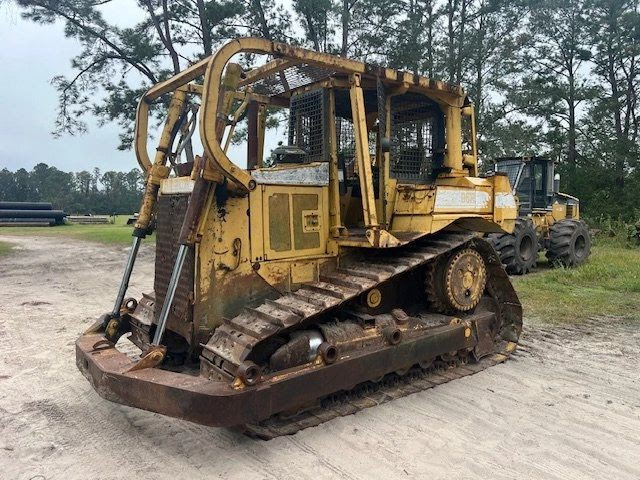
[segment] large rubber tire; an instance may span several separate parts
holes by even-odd
[[[500,257],[502,263],[509,274],[522,275],[528,273],[535,268],[538,256],[539,246],[536,232],[532,221],[527,218],[518,218],[515,224],[514,231],[510,234],[489,234],[488,239],[493,245]]]
[[[552,265],[557,266],[571,267],[576,266],[586,261],[590,253],[591,247],[591,240],[589,230],[585,222],[580,220],[566,219],[553,224],[550,228],[549,239],[549,246],[546,255]]]

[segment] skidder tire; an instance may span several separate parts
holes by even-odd
[[[539,247],[536,231],[532,221],[527,218],[517,218],[514,230],[511,234],[493,234],[489,235],[488,239],[493,245],[500,257],[501,262],[505,267],[507,273],[519,275],[526,274],[535,268],[537,260]]]
[[[584,262],[589,257],[591,246],[591,240],[588,227],[583,221],[571,219],[566,219],[556,223],[550,227],[549,242],[549,246],[546,255],[552,265],[568,267],[576,266]]]

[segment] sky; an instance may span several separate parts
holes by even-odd
[[[101,127],[88,119],[89,130],[86,134],[74,136],[66,135],[56,140],[52,134],[56,117],[57,93],[50,82],[54,75],[71,73],[70,59],[82,49],[77,41],[64,37],[63,24],[39,25],[21,19],[19,10],[13,5],[4,3],[0,8],[0,111],[0,167],[14,171],[20,168],[31,169],[35,164],[43,162],[66,171],[89,170],[96,166],[103,170],[129,170],[138,166],[132,151],[117,151],[119,130],[117,125],[109,124]],[[121,18],[135,21],[137,10],[129,0],[118,0]]]
[[[78,41],[64,37],[63,23],[48,25],[39,25],[21,18],[19,9],[11,3],[0,2],[0,129],[0,169],[7,168],[13,171],[22,168],[29,170],[38,163],[43,162],[65,171],[91,170],[95,167],[105,170],[127,171],[138,167],[133,150],[123,151],[118,150],[120,128],[115,123],[101,126],[87,117],[88,132],[80,135],[56,138],[51,134],[56,117],[57,93],[50,82],[55,75],[69,75],[72,71],[69,60],[82,49]],[[113,0],[102,9],[106,19],[122,26],[135,23],[140,17],[140,12],[132,0]],[[243,148],[231,147],[229,157],[243,159],[238,162],[241,166],[247,165]],[[269,151],[270,144],[275,142],[270,134],[265,150]]]

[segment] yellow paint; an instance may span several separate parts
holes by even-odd
[[[256,249],[261,249],[263,253],[263,260],[301,257],[326,253],[326,245],[329,229],[328,208],[328,187],[272,185],[262,185],[258,188],[262,191],[262,235],[255,235],[255,242],[262,242],[261,248],[256,245]],[[290,248],[286,250],[274,250],[271,236],[272,226],[287,223],[287,219],[282,217],[283,211],[270,209],[270,198],[276,195],[283,195],[287,197],[288,205],[288,232],[290,240]],[[313,210],[303,209],[297,212],[295,206],[296,196],[315,196],[317,208]],[[301,244],[303,238],[317,237],[318,241],[316,246],[297,248],[295,243]],[[302,225],[302,229],[296,231],[296,224]]]
[[[477,155],[477,137],[475,113],[475,109],[473,104],[469,104],[461,109],[462,115],[469,117],[470,123],[470,131],[471,151],[467,154],[463,155],[463,164],[470,169],[470,175],[474,176],[474,177],[478,175]]]
[[[461,87],[386,68],[371,69],[361,62],[256,38],[243,38],[229,42],[210,57],[148,90],[138,105],[134,148],[141,167],[148,176],[139,225],[148,224],[159,189],[164,194],[189,193],[193,183],[189,176],[170,178],[167,157],[174,145],[171,133],[189,96],[202,95],[198,130],[203,148],[203,177],[213,182],[219,198],[209,195],[198,230],[200,240],[196,247],[193,342],[206,338],[225,318],[236,314],[245,306],[268,296],[297,288],[300,284],[317,280],[322,269],[336,265],[346,246],[366,248],[392,248],[445,228],[496,231],[512,229],[517,214],[507,177],[497,175],[489,178],[477,178],[477,147],[473,108]],[[328,89],[327,139],[329,170],[327,186],[258,183],[258,175],[230,161],[227,141],[233,132],[226,123],[234,101],[242,102],[233,117],[239,119],[248,101],[258,101],[258,167],[262,168],[267,106],[287,106],[293,90],[270,96],[253,92],[254,83],[301,63],[339,73],[295,90]],[[391,96],[422,94],[439,104],[444,112],[446,147],[444,166],[448,169],[426,184],[402,182],[390,177],[391,154],[381,152],[379,131],[375,159],[369,153],[369,137],[377,128],[378,114],[363,102],[375,90],[378,76],[385,87],[387,107],[386,133],[392,132]],[[335,108],[349,109],[354,128],[355,169],[359,179],[341,194],[335,121]],[[147,153],[149,105],[165,94],[172,95],[166,120],[153,163]],[[231,63],[232,56],[243,53],[272,56],[265,65],[243,72],[239,65]],[[471,122],[471,151],[462,151],[462,115]],[[380,292],[374,291],[368,300],[371,305],[380,303]],[[271,170],[298,169],[300,165],[278,165]],[[338,95],[346,104],[336,106]],[[204,77],[202,86],[191,83]],[[374,169],[379,173],[374,181]]]
[[[263,168],[264,145],[266,124],[267,111],[265,103],[260,103],[258,111],[258,149],[257,168]]]
[[[461,120],[461,114],[460,109],[452,106],[446,106],[444,113],[445,115],[445,125],[446,144],[447,142],[444,164],[445,167],[451,168],[454,172],[462,170],[463,164],[461,142],[462,135]]]
[[[299,284],[316,281],[318,277],[317,270],[317,263],[313,261],[307,262],[296,262],[291,264],[291,282],[294,284]]]
[[[579,219],[579,205],[568,205],[560,203],[556,201],[551,205],[551,212],[545,209],[535,210],[528,215],[532,221],[539,237],[544,240],[548,240],[550,232],[550,228],[557,222],[570,218]],[[577,199],[564,194],[558,194],[571,198],[577,202]]]
[[[377,288],[371,289],[367,295],[367,305],[372,308],[378,307],[380,304],[382,300],[382,295],[380,291]]]
[[[143,199],[135,225],[136,229],[145,230],[149,227],[160,184],[169,174],[169,170],[165,165],[167,158],[167,154],[173,140],[172,132],[176,123],[179,119],[187,95],[182,91],[176,91],[172,96],[154,160],[152,165],[149,159],[146,145],[148,122],[148,105],[143,99],[139,102],[135,132],[136,154],[140,166],[147,174],[145,191]]]
[[[352,85],[350,91],[351,106],[353,118],[353,125],[355,140],[355,150],[356,164],[359,174],[360,186],[362,198],[362,204],[365,226],[369,228],[378,228],[378,222],[374,194],[373,179],[369,152],[368,133],[365,116],[364,99],[359,75],[353,75],[351,78]]]
[[[338,164],[336,123],[335,110],[335,93],[333,89],[329,89],[329,117],[328,121],[329,129],[328,147],[329,149],[329,202],[330,230],[332,237],[338,237],[344,228],[341,220],[340,213],[339,171]]]

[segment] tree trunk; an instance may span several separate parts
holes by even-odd
[[[342,34],[341,57],[347,57],[348,51],[349,23],[350,25],[350,9],[349,0],[343,0],[342,5],[342,13],[341,17],[342,25]]]
[[[483,80],[484,56],[484,48],[486,31],[485,22],[485,6],[483,1],[479,8],[481,10],[479,18],[478,31],[478,38],[475,44],[475,50],[476,60],[475,65],[476,73],[476,77],[474,89],[475,97],[473,100],[475,104],[476,122],[479,124],[482,111],[483,102],[482,98]]]
[[[179,61],[179,57],[175,49],[172,41],[170,25],[169,24],[169,17],[168,4],[167,0],[162,0],[163,14],[164,25],[165,31],[166,45],[171,57],[174,70],[174,73],[178,74],[181,70]]]
[[[198,11],[198,15],[200,22],[202,32],[203,50],[206,57],[212,55],[212,49],[211,26],[209,20],[206,15],[206,11],[205,7],[204,0],[196,0],[197,7]]]
[[[455,84],[462,84],[462,75],[464,58],[465,40],[465,30],[467,18],[466,12],[467,6],[467,0],[461,0],[461,5],[460,20],[458,36],[458,47],[456,63],[456,67]]]
[[[568,149],[567,162],[569,174],[569,181],[568,183],[570,192],[574,192],[573,188],[577,170],[577,158],[576,135],[576,112],[575,89],[575,79],[573,69],[569,69],[569,84],[568,107]]]
[[[618,193],[621,193],[624,187],[625,172],[626,140],[622,126],[622,110],[620,102],[620,95],[616,71],[618,60],[613,43],[619,36],[618,21],[619,11],[613,3],[608,4],[607,18],[607,77],[611,93],[615,133],[616,137],[614,154],[615,154],[614,171],[614,186]]]
[[[427,16],[427,43],[426,47],[427,67],[427,71],[429,78],[433,78],[434,74],[433,41],[433,0],[427,0],[425,9]]]
[[[454,19],[455,11],[457,8],[457,0],[448,0],[447,7],[448,42],[448,57],[447,61],[448,79],[448,83],[454,83],[456,70],[455,47],[455,32]]]
[[[629,70],[625,73],[626,89],[626,106],[625,127],[626,135],[630,142],[636,143],[638,140],[638,136],[640,129],[640,115],[637,114],[637,108],[638,90],[636,84],[638,76],[636,69],[637,67],[637,55],[632,55],[629,62]]]
[[[307,28],[309,33],[309,36],[313,44],[316,51],[321,51],[321,48],[318,33],[314,23],[314,20],[309,10],[305,9],[304,13],[304,17],[307,24]]]
[[[169,16],[167,0],[162,0],[162,25],[160,20],[156,14],[151,0],[146,0],[145,5],[147,9],[160,40],[169,54],[172,61],[173,70],[175,75],[181,71],[178,55],[174,47],[172,42],[169,21]]]
[[[261,33],[263,37],[269,40],[273,40],[270,29],[265,16],[264,9],[262,5],[261,0],[251,0],[251,5],[258,20]]]

